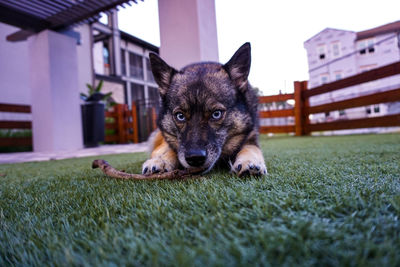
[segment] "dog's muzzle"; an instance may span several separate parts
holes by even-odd
[[[188,164],[193,167],[201,167],[205,162],[207,158],[207,154],[206,150],[198,149],[189,149],[185,154],[185,159]]]

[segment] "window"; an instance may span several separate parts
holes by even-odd
[[[136,101],[143,100],[145,97],[144,90],[144,86],[139,84],[133,83],[131,83],[131,93],[132,101]]]
[[[367,39],[359,41],[358,44],[358,50],[360,55],[362,55],[371,54],[375,52],[375,42],[373,38],[369,39]]]
[[[340,51],[341,46],[340,42],[334,42],[331,44],[332,54],[333,58],[337,58],[341,56],[341,49]]]
[[[150,87],[149,85],[148,90],[149,96],[149,100],[153,102],[158,104],[159,98],[160,96],[159,95],[158,88],[154,87]]]
[[[342,79],[342,72],[335,72],[335,79],[336,81]]]
[[[135,78],[143,80],[144,79],[143,74],[143,63],[142,56],[129,52],[129,66],[130,76]]]
[[[109,52],[108,45],[107,43],[104,43],[102,54],[103,53],[104,70],[104,74],[106,75],[110,75],[111,74],[110,65],[110,56]]]
[[[360,66],[360,70],[361,74],[363,72],[369,71],[378,67],[378,65],[376,64],[369,64],[371,65],[366,65]]]
[[[103,48],[103,56],[104,64],[109,64],[109,53],[108,48],[109,47],[105,46]]]
[[[324,60],[326,57],[326,45],[319,45],[317,49],[317,53],[320,60]]]
[[[147,81],[154,82],[155,82],[153,74],[151,68],[151,66],[149,58],[146,58],[146,65],[147,77]]]
[[[329,74],[321,74],[320,79],[320,83],[321,85],[325,84],[329,82]]]
[[[329,117],[330,116],[330,112],[325,112],[325,117]]]
[[[126,76],[126,65],[125,54],[125,50],[121,49],[121,72],[123,76]]]
[[[380,113],[380,106],[381,105],[377,104],[372,106],[367,106],[366,108],[366,112],[367,114]]]
[[[338,113],[339,111],[339,116],[344,116],[346,114],[345,111],[346,110],[339,110]]]

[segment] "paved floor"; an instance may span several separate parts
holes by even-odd
[[[110,154],[132,153],[137,152],[148,152],[148,145],[145,141],[144,143],[135,144],[113,145],[105,145],[94,148],[88,148],[77,150],[72,151],[54,152],[29,152],[7,153],[0,153],[0,164],[12,163],[27,162],[38,161],[57,160],[69,158],[75,158],[91,156]]]

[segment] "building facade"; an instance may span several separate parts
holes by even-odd
[[[307,52],[309,72],[309,89],[331,82],[351,76],[376,68],[381,67],[400,60],[400,21],[398,21],[364,31],[358,32],[328,28],[322,31],[305,42],[304,46]],[[316,96],[310,98],[310,104],[312,106],[346,99],[378,92],[386,91],[400,87],[400,76],[396,75],[391,77],[366,83],[359,85]],[[322,114],[315,114],[310,118],[312,122],[324,122],[342,119],[348,119],[381,116],[388,114],[400,113],[400,103],[385,103],[377,105],[335,111]]]
[[[141,122],[148,119],[147,108],[158,105],[158,90],[152,74],[149,62],[149,52],[158,53],[160,48],[119,30],[116,21],[118,12],[109,12],[108,24],[97,22],[90,25],[85,24],[73,29],[79,33],[79,43],[76,47],[78,62],[77,67],[79,91],[87,94],[86,84],[97,84],[103,79],[102,93],[112,92],[113,99],[118,103],[131,105],[132,101],[137,102]],[[10,43],[5,40],[6,36],[19,29],[6,24],[0,23],[0,56],[1,60],[0,67],[1,72],[0,83],[2,90],[0,102],[2,103],[31,105],[32,101],[31,96],[29,60],[29,42]],[[0,112],[0,120],[31,120],[33,115],[29,114],[8,113]],[[140,141],[146,140],[150,130],[147,122],[140,126]]]
[[[120,31],[119,32],[116,13],[111,13],[108,17],[107,24],[97,22],[92,25],[93,43],[93,48],[92,55],[94,76],[96,85],[100,80],[104,81],[102,92],[112,92],[114,100],[118,103],[125,103],[131,105],[133,100],[138,104],[155,105],[159,99],[157,87],[152,74],[149,59],[149,53],[159,53],[159,48],[124,32]]]

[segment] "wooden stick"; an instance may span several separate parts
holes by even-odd
[[[105,160],[98,159],[93,161],[92,165],[92,169],[99,168],[103,171],[103,173],[110,177],[115,178],[129,180],[129,179],[138,180],[155,180],[170,179],[168,180],[175,179],[182,179],[194,176],[192,175],[197,172],[198,174],[198,170],[175,170],[167,172],[161,173],[144,175],[140,174],[133,174],[119,171],[114,168]]]

